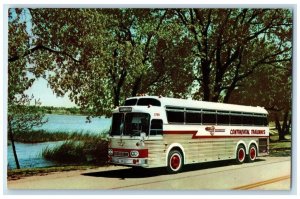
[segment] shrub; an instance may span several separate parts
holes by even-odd
[[[88,139],[79,141],[77,140],[66,141],[62,144],[51,149],[47,147],[43,149],[42,156],[47,160],[53,161],[62,164],[82,163],[83,164],[91,162],[99,164],[105,164],[107,161],[107,141],[102,139],[97,138],[99,139]]]

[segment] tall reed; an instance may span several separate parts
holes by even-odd
[[[107,161],[107,141],[102,139],[99,137],[95,137],[92,139],[70,140],[63,143],[53,148],[46,147],[42,152],[42,156],[47,160],[53,161],[62,164],[71,164],[69,163],[84,164],[88,163],[105,164]]]
[[[99,134],[94,134],[94,133],[79,131],[81,132],[48,132],[44,130],[33,130],[35,131],[23,132],[16,132],[14,133],[14,137],[15,141],[26,143],[35,143],[53,141],[75,140],[87,140],[97,138],[100,136],[100,138],[104,139],[107,135],[109,133],[105,132],[99,132]]]

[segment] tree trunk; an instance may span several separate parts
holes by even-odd
[[[280,123],[279,119],[277,114],[276,113],[275,119],[275,123],[278,131],[279,139],[280,140],[285,140],[284,136],[285,136],[284,130]]]
[[[131,93],[131,97],[137,96],[138,92],[139,92],[142,80],[142,76],[141,76],[137,78],[136,79],[133,85]]]
[[[275,122],[275,128],[278,130],[280,127],[280,123]]]
[[[231,95],[234,90],[235,86],[236,86],[236,82],[233,82],[227,90],[226,94],[223,100],[223,103],[228,103]]]
[[[289,127],[288,118],[289,112],[287,109],[284,114],[283,127],[282,128],[285,136],[286,135],[289,133]]]
[[[116,88],[114,90],[114,107],[116,107],[120,105],[120,89]]]
[[[210,101],[210,87],[209,89],[210,83],[210,72],[211,72],[209,67],[209,63],[207,61],[203,61],[201,64],[202,78],[201,85],[203,89],[203,95],[204,93],[203,100],[204,101]]]
[[[292,120],[291,122],[292,116],[290,116],[289,119],[287,129],[288,127],[288,133],[291,134],[290,127],[291,129],[291,124]]]
[[[16,151],[15,142],[14,143],[13,129],[12,131],[10,120],[9,123],[9,131],[8,131],[12,146],[13,152],[14,157],[17,169],[20,169],[20,166]]]

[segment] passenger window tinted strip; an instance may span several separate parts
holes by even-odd
[[[137,103],[137,105],[144,106],[152,105],[153,106],[161,106],[161,104],[159,100],[152,98],[140,98]]]
[[[182,111],[183,112],[171,111],[167,111],[167,118],[169,123],[184,123],[184,112]]]

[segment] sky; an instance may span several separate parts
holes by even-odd
[[[25,93],[29,95],[29,96],[33,95],[35,99],[39,99],[42,104],[40,105],[45,106],[64,107],[72,107],[76,106],[75,103],[71,102],[67,96],[61,97],[56,97],[56,96],[51,89],[46,80],[42,78],[38,78],[33,84]]]

